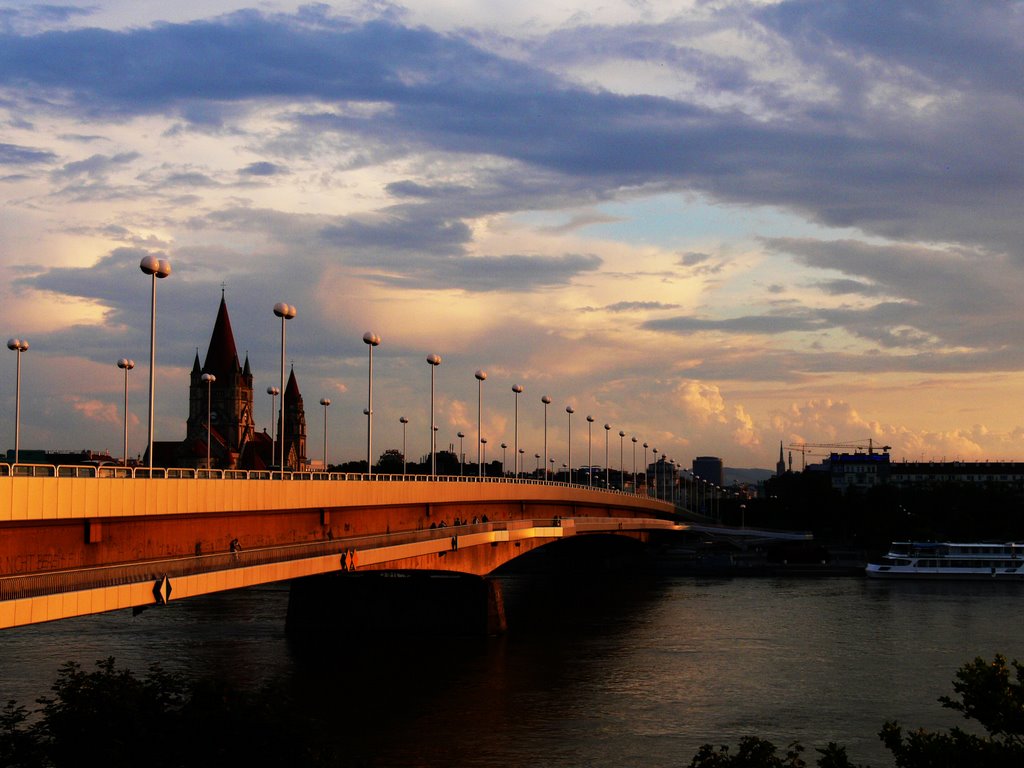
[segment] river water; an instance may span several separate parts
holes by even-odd
[[[935,700],[951,692],[955,669],[965,661],[998,653],[1024,660],[1021,608],[1024,585],[981,583],[880,583],[859,578],[739,579],[548,580],[543,577],[510,576],[503,579],[511,628],[506,636],[482,640],[426,640],[410,637],[366,644],[329,636],[298,644],[284,635],[287,588],[272,586],[198,598],[132,615],[126,611],[0,632],[0,702],[13,698],[28,706],[48,690],[61,663],[73,659],[87,666],[108,656],[141,673],[152,663],[198,675],[229,674],[237,684],[253,688],[270,681],[283,686],[346,756],[344,764],[377,768],[463,766],[498,768],[558,766],[685,767],[703,742],[735,744],[742,735],[760,735],[781,746],[798,738],[810,749],[832,740],[847,745],[851,759],[876,766],[892,764],[876,735],[887,718],[912,727],[946,728],[964,721]]]

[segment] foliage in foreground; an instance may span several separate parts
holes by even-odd
[[[960,667],[953,685],[957,698],[940,697],[942,706],[960,713],[983,728],[987,735],[979,736],[955,727],[946,732],[930,732],[920,728],[906,733],[896,721],[886,722],[878,736],[893,755],[895,768],[1019,768],[1024,765],[1024,665],[997,654],[991,663],[979,658]],[[781,755],[773,743],[757,737],[744,737],[733,754],[727,746],[715,747],[706,743],[690,762],[690,768],[805,768],[807,764],[802,756],[805,748],[798,742],[791,743]],[[816,764],[820,768],[856,768],[848,759],[845,748],[830,742],[824,749],[819,749]]]
[[[288,698],[271,689],[248,695],[215,681],[188,682],[180,675],[168,673],[154,665],[142,678],[117,667],[110,657],[88,673],[71,661],[61,668],[49,696],[39,699],[39,708],[32,712],[12,701],[0,711],[0,768],[63,768],[67,766],[101,765],[113,768],[141,765],[157,768],[288,765],[292,768],[338,764],[338,756],[313,746],[311,724],[297,722]],[[1017,768],[1024,765],[1024,666],[997,654],[991,663],[979,658],[960,667],[953,684],[956,698],[942,697],[940,703],[980,726],[986,735],[975,735],[955,726],[947,732],[904,731],[897,722],[886,722],[879,735],[893,757],[895,768]],[[807,768],[803,745],[793,741],[783,752],[766,739],[743,737],[734,753],[727,746],[704,745],[691,760],[690,768]],[[844,747],[831,743],[815,751],[818,768],[855,768]]]
[[[141,679],[126,669],[116,669],[113,657],[97,663],[95,672],[84,672],[79,665],[70,661],[60,668],[51,696],[38,699],[40,706],[34,713],[10,700],[0,713],[0,765],[4,768],[58,768],[96,765],[114,768],[143,765],[156,768],[286,765],[296,768],[328,764],[327,756],[309,747],[309,734],[291,719],[294,708],[276,690],[247,695],[218,682],[207,680],[189,683],[180,675],[168,673],[154,665]]]

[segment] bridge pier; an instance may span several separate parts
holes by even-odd
[[[340,639],[373,636],[485,636],[503,633],[507,627],[500,581],[467,574],[424,571],[366,571],[361,572],[334,573],[298,579],[291,582],[286,628],[292,634],[333,633]]]

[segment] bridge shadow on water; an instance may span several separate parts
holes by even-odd
[[[343,765],[364,766],[523,765],[523,745],[529,742],[534,764],[572,764],[574,744],[563,737],[568,730],[584,739],[587,722],[570,722],[588,708],[596,686],[594,678],[629,641],[630,632],[657,601],[660,591],[658,578],[644,563],[639,549],[621,540],[536,552],[490,578],[500,586],[508,621],[508,631],[495,637],[474,633],[405,631],[399,632],[289,631],[288,645],[294,668],[289,691],[319,737],[343,757]]]

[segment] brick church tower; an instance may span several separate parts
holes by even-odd
[[[253,378],[248,358],[240,365],[225,300],[223,294],[205,360],[201,367],[197,352],[191,373],[186,443],[195,448],[202,443],[202,451],[193,450],[192,463],[205,464],[205,446],[207,438],[207,384],[202,381],[202,375],[207,372],[217,378],[209,387],[210,409],[211,464],[216,468],[228,469],[240,467],[240,458],[251,446],[255,430],[253,413],[254,401]]]

